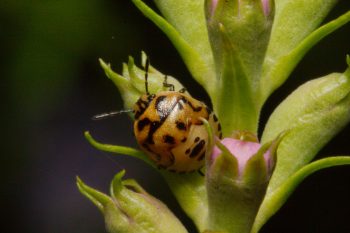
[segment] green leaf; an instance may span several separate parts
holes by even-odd
[[[128,68],[124,63],[123,75],[120,75],[116,73],[112,70],[111,65],[106,63],[101,59],[99,59],[100,64],[108,78],[113,81],[120,93],[124,102],[124,105],[125,109],[131,109],[143,92],[135,87],[136,85],[131,84],[130,77],[128,72]]]
[[[133,2],[143,14],[153,22],[166,34],[180,54],[187,67],[191,73],[194,79],[196,79],[199,84],[201,84],[208,93],[212,99],[215,99],[215,93],[216,81],[214,69],[212,64],[208,64],[197,50],[183,38],[181,34],[168,22],[160,16],[140,0],[132,0]]]
[[[272,192],[267,193],[264,199],[263,203],[260,208],[254,224],[251,233],[257,233],[266,221],[273,215],[278,211],[299,184],[307,177],[317,171],[325,168],[343,165],[350,165],[350,156],[338,156],[334,157],[330,157],[313,162],[303,167],[287,179],[285,182]]]
[[[98,142],[93,139],[89,132],[85,132],[85,136],[91,145],[97,149],[104,151],[109,152],[127,155],[137,158],[142,160],[155,169],[160,172],[168,184],[171,190],[178,201],[180,205],[186,213],[194,222],[199,230],[204,230],[206,225],[205,221],[207,214],[207,199],[205,185],[205,178],[198,173],[184,174],[178,174],[169,172],[169,171],[157,169],[153,161],[152,161],[141,151],[128,147],[104,144]],[[113,181],[112,190],[118,190],[120,190],[115,187],[120,187],[117,182]],[[111,193],[115,193],[114,191]]]
[[[350,120],[350,67],[344,74],[334,73],[321,78],[310,81],[301,86],[297,89],[280,104],[271,115],[267,123],[262,136],[262,143],[270,141],[283,131],[289,131],[281,143],[277,151],[277,164],[269,185],[268,192],[272,191],[285,181],[291,175],[303,166],[311,161],[320,149],[344,127],[347,125]]]
[[[179,174],[168,172],[169,171],[160,170],[161,173],[178,202],[184,211],[193,221],[197,228],[200,233],[207,227],[208,221],[207,222],[208,211],[207,194],[205,184],[205,177],[198,172],[187,174]],[[201,119],[206,127],[209,136],[208,143],[208,149],[212,147],[214,139],[212,129],[209,123],[205,119]]]
[[[108,202],[110,202],[110,198],[106,195],[84,184],[82,180],[77,176],[76,179],[77,180],[76,183],[78,188],[81,193],[82,194],[95,204],[96,207],[102,212],[104,212],[104,206],[107,205]]]
[[[330,11],[339,0],[275,0],[276,7],[274,23],[271,36],[270,45],[268,49],[266,62],[270,59],[277,60],[278,58],[283,56],[293,49],[306,37],[314,30],[315,30],[328,14]]]
[[[197,228],[199,232],[201,232],[206,229],[207,223],[208,209],[207,196],[205,184],[205,178],[197,172],[192,173],[188,174],[179,174],[173,173],[166,171],[161,170],[162,175],[168,184],[171,190],[181,207],[184,211],[193,221]]]
[[[123,178],[126,172],[127,171],[123,170],[119,172],[114,176],[114,177],[110,185],[110,193],[112,197],[116,199],[121,191],[122,191],[124,187],[123,186],[122,178]]]
[[[249,79],[239,55],[236,50],[236,46],[232,44],[227,34],[226,29],[222,26],[220,29],[222,44],[222,51],[218,66],[218,77],[220,77],[219,84],[217,88],[217,101],[213,103],[214,110],[217,114],[221,123],[224,136],[230,136],[234,130],[244,130],[256,133],[257,129],[259,113],[256,111],[256,107],[253,88],[252,87],[252,83]]]
[[[133,148],[121,146],[116,145],[104,144],[98,142],[92,137],[88,131],[87,130],[84,134],[85,137],[92,146],[99,150],[109,152],[120,154],[127,155],[137,158],[145,162],[149,165],[154,168],[156,168],[154,162],[149,159],[143,152]]]
[[[249,80],[251,89],[255,91],[259,88],[259,82],[261,75],[261,68],[269,41],[274,15],[274,1],[265,1],[264,4],[270,10],[265,13],[262,1],[239,1],[235,0],[227,1],[223,0],[215,1],[208,0],[206,3],[207,21],[209,37],[211,43],[218,74],[222,70],[220,66],[222,57],[229,53],[234,53],[239,60],[246,76],[245,78]],[[213,2],[216,2],[215,10],[212,6]],[[222,38],[223,30],[224,28],[225,38]],[[225,46],[226,43],[230,43],[230,46]]]
[[[175,28],[188,44],[198,52],[207,65],[214,69],[214,65],[212,53],[211,48],[209,42],[205,18],[204,11],[204,0],[154,0],[157,6],[167,21]]]
[[[274,28],[276,32],[272,36],[269,49],[265,59],[263,74],[261,81],[261,86],[262,96],[261,98],[262,104],[272,92],[285,82],[295,67],[307,52],[322,39],[350,21],[350,10],[348,12],[334,20],[322,26],[311,33],[309,27],[293,28],[292,24],[289,27],[287,23],[294,23],[291,17],[288,22],[285,22],[287,19],[281,21],[287,24],[280,27],[283,29],[278,30],[278,19]],[[300,31],[300,35],[295,35],[296,31],[287,32],[287,30],[294,30],[304,29],[305,31]],[[307,15],[305,17],[308,26],[313,25],[314,21],[309,22]],[[321,14],[320,9],[316,8],[317,14]],[[303,7],[303,9],[309,9],[309,7]],[[306,31],[310,34],[304,35]],[[299,40],[297,37],[302,35]],[[291,38],[283,38],[287,36]],[[329,7],[333,5],[334,4],[330,4]],[[309,4],[309,2],[305,4]]]
[[[271,205],[269,197],[286,184],[287,181],[314,158],[318,151],[350,121],[350,67],[342,74],[334,73],[321,78],[310,81],[300,87],[296,90],[280,104],[270,117],[262,136],[262,141],[268,141],[281,131],[288,130],[288,134],[285,136],[277,150],[277,164],[267,189],[266,197],[258,214],[258,224],[255,228],[255,233],[265,223],[270,216],[277,211],[280,205],[270,211],[272,214],[265,214],[267,206]],[[349,56],[346,61],[350,64]]]
[[[111,184],[111,197],[108,196],[86,185],[78,178],[77,183],[79,190],[99,207],[105,218],[106,229],[110,233],[186,233],[187,231],[177,218],[174,215],[162,202],[150,195],[134,180],[121,180],[126,172],[123,170],[116,174]]]
[[[213,103],[214,111],[218,114],[222,127],[224,136],[230,136],[234,130],[244,130],[256,133],[258,124],[259,112],[257,108],[260,99],[258,99],[262,65],[269,40],[273,20],[274,10],[273,1],[266,3],[270,11],[266,16],[261,1],[225,1],[223,0],[216,3],[215,9],[212,8],[213,1],[206,1],[207,22],[209,37],[213,52],[216,68],[216,74],[219,84],[217,87],[217,101]]]
[[[215,160],[215,162],[211,161],[207,161],[213,163],[207,165],[208,177],[209,180],[213,177],[218,180],[223,179],[231,179],[233,180],[238,179],[239,174],[238,161],[236,156],[232,154],[228,148],[219,140],[216,140],[215,145],[220,149],[221,153]]]
[[[106,64],[102,59],[99,59],[101,66],[104,70],[108,78],[113,81],[122,97],[124,104],[124,109],[132,109],[139,98],[144,94],[146,94],[145,81],[145,70],[138,67],[134,64],[134,59],[130,56],[127,64],[123,64],[123,69],[122,76],[114,72],[111,67],[110,64]],[[166,76],[150,65],[148,72],[148,88],[150,93],[156,93],[164,90],[163,82]],[[168,82],[174,85],[175,90],[180,90],[184,86],[173,77],[167,75]],[[143,51],[141,61],[143,68],[145,65],[145,61],[147,56]]]

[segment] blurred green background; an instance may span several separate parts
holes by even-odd
[[[105,232],[103,220],[97,209],[78,192],[74,182],[77,174],[88,184],[107,193],[109,183],[115,173],[122,169],[127,169],[127,177],[135,178],[148,191],[168,204],[193,233],[193,226],[180,210],[165,183],[158,174],[139,161],[123,156],[119,157],[95,150],[84,139],[83,132],[88,129],[96,139],[103,142],[136,147],[132,132],[132,122],[126,115],[98,122],[91,121],[91,116],[103,112],[122,108],[120,97],[112,83],[106,78],[97,61],[99,57],[112,64],[114,69],[120,73],[122,64],[130,54],[139,61],[141,49],[148,53],[154,66],[163,72],[179,78],[196,98],[204,99],[208,104],[208,99],[203,90],[192,80],[180,58],[166,37],[133,6],[131,1],[121,0],[70,0],[24,1],[2,0],[0,4],[0,56],[2,114],[1,112],[1,206],[2,216],[1,232],[12,233],[27,232],[32,233],[86,233]],[[350,232],[349,214],[350,204],[350,167],[342,167],[319,172],[305,181],[276,216],[265,226],[262,232]],[[271,97],[263,111],[262,126],[276,105],[295,88],[307,80],[336,71],[342,72],[345,68],[345,55],[350,53],[350,24],[325,39],[306,56],[285,85]],[[346,127],[318,156],[350,154],[349,140],[350,127]],[[350,1],[341,0],[327,20],[331,19],[350,9]]]

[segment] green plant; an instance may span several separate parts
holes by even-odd
[[[205,0],[153,0],[163,16],[159,15],[140,0],[132,0],[136,7],[165,33],[178,51],[192,76],[206,91],[210,97],[214,111],[217,115],[222,125],[224,139],[220,141],[213,137],[210,127],[205,122],[211,142],[213,153],[206,157],[205,178],[196,173],[182,174],[171,173],[165,170],[159,170],[185,212],[193,221],[199,232],[256,233],[269,218],[277,212],[300,182],[314,172],[327,167],[350,164],[350,156],[334,156],[311,162],[318,151],[343,128],[350,122],[350,57],[347,57],[348,68],[342,73],[333,73],[310,81],[300,86],[283,101],[279,105],[271,115],[264,129],[259,143],[256,137],[261,109],[269,96],[284,83],[303,56],[320,40],[350,20],[350,11],[334,20],[319,26],[337,1],[333,0]],[[186,230],[171,212],[158,200],[148,194],[133,180],[122,180],[123,172],[119,172],[111,184],[111,197],[92,189],[78,179],[78,187],[104,214],[108,232],[186,232]],[[130,109],[141,95],[145,93],[144,82],[145,70],[135,66],[133,57],[124,65],[122,75],[117,74],[104,61],[100,60],[101,65],[108,77],[115,83],[123,98],[125,109]],[[97,149],[136,157],[156,168],[153,162],[141,151],[131,148],[102,144],[95,141],[87,131],[85,137]],[[148,73],[150,92],[155,93],[163,90],[162,83],[165,75],[151,66]],[[169,83],[173,83],[177,90],[183,86],[174,78],[169,76]],[[142,66],[145,66],[146,55],[142,54]]]

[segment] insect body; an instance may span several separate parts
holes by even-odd
[[[135,121],[134,124],[134,133],[139,144],[145,153],[157,164],[159,168],[164,168],[170,171],[177,172],[191,172],[199,169],[204,165],[208,144],[208,134],[204,125],[200,118],[204,118],[209,122],[217,136],[221,137],[221,127],[215,114],[203,103],[183,93],[170,90],[172,91],[163,91],[156,94],[146,94],[141,96],[134,106]]]
[[[138,143],[144,152],[156,163],[159,168],[163,168],[177,173],[195,171],[201,168],[205,162],[205,156],[209,153],[208,146],[208,133],[201,119],[202,118],[206,119],[212,128],[215,135],[221,138],[221,126],[215,114],[202,102],[195,99],[184,93],[184,88],[179,91],[174,91],[174,85],[167,83],[166,75],[163,86],[169,88],[169,91],[162,91],[155,94],[150,94],[148,90],[148,75],[149,61],[147,58],[145,69],[145,86],[146,94],[142,95],[135,104],[133,109],[135,121],[134,122],[134,133]],[[118,111],[100,114],[93,117],[96,120],[102,119],[116,115],[125,112],[130,112],[131,110]]]

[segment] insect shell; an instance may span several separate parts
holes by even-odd
[[[195,171],[201,168],[205,162],[205,157],[208,151],[208,134],[204,125],[200,118],[206,119],[212,127],[215,134],[221,138],[221,127],[216,116],[204,103],[197,100],[182,92],[173,91],[173,85],[167,84],[165,79],[164,86],[172,87],[171,91],[162,91],[155,94],[149,94],[147,88],[146,82],[146,90],[147,94],[141,96],[135,104],[134,109],[135,120],[134,125],[134,133],[140,147],[159,168],[163,168],[173,172],[182,173]]]

